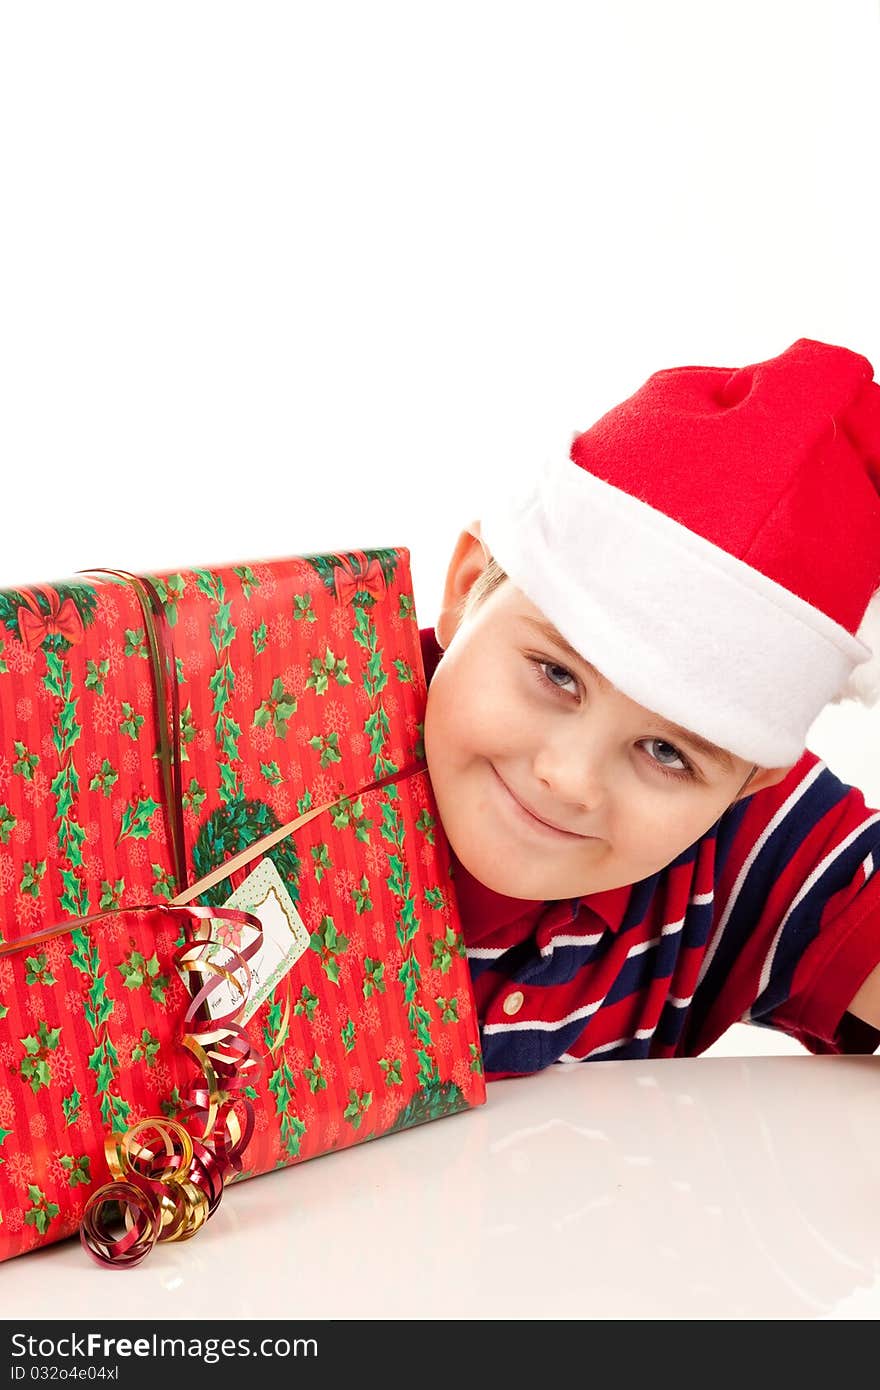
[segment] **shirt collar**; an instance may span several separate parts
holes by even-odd
[[[622,925],[632,890],[633,885],[624,885],[571,899],[547,901],[522,899],[495,892],[473,876],[457,858],[450,846],[449,851],[452,860],[455,891],[463,921],[472,924],[473,939],[486,937],[526,915],[537,919],[544,909],[555,906],[557,901],[569,903],[573,920],[583,911],[594,914],[606,929],[617,933]]]
[[[419,630],[423,662],[425,672],[426,684],[430,684],[430,682],[443,651],[438,642],[436,636],[435,629],[431,627]]]
[[[572,903],[577,912],[582,906],[598,915],[606,927],[614,933],[620,930],[631,896],[633,885],[629,884],[583,896]]]

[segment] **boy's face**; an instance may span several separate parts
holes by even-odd
[[[477,880],[498,893],[525,899],[550,900],[579,896],[636,882],[663,868],[707,831],[734,800],[780,780],[789,769],[761,769],[745,784],[753,765],[731,754],[723,766],[671,731],[668,723],[629,698],[533,626],[547,619],[509,579],[461,616],[461,603],[489,559],[475,523],[460,536],[449,570],[436,632],[444,652],[429,686],[425,724],[426,757],[441,820],[455,855]],[[561,828],[541,826],[535,815]]]

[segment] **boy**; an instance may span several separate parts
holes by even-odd
[[[424,743],[432,784],[448,840],[480,1018],[487,1079],[526,1074],[558,1061],[699,1054],[739,1019],[781,1029],[813,1053],[874,1052],[880,1033],[880,816],[805,747],[806,731],[825,704],[845,698],[876,698],[869,601],[880,584],[880,395],[870,361],[846,349],[802,338],[778,357],[740,369],[686,367],[659,372],[572,442],[569,457],[550,463],[528,495],[507,501],[461,533],[450,563],[436,628],[421,631],[428,690]]]

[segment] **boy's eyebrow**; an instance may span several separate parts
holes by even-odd
[[[572,646],[551,623],[523,616],[523,621],[536,630],[546,639],[561,649],[573,663],[589,672],[601,689],[614,689],[612,683]],[[657,715],[657,722],[667,731],[727,771],[732,771],[735,765],[732,757],[728,752],[690,731]]]
[[[524,617],[524,621],[539,632],[544,638],[560,648],[574,664],[578,664],[589,672],[601,689],[613,689],[611,682],[588,661],[560,634],[552,623]]]

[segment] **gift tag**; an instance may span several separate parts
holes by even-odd
[[[251,912],[260,919],[264,936],[260,948],[248,961],[251,972],[250,990],[241,1021],[245,1023],[309,947],[310,936],[273,862],[266,857],[226,901],[223,905]],[[241,948],[254,940],[254,929],[218,919],[212,922],[212,933],[217,943],[209,959],[226,968],[232,958],[228,947]],[[241,1005],[241,992],[224,978],[208,997],[207,1006],[212,1018],[232,1012]],[[247,983],[244,969],[240,968],[235,974],[245,988]]]

